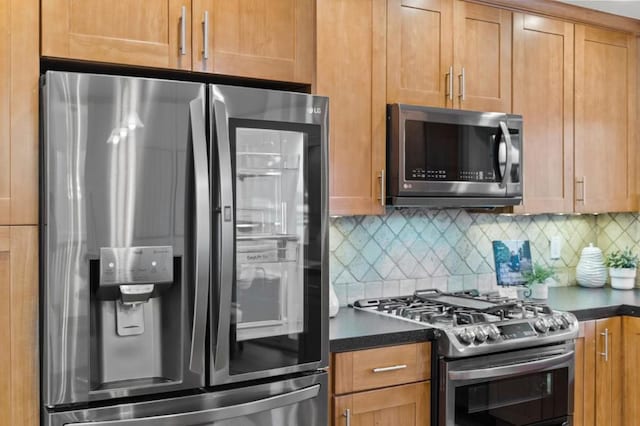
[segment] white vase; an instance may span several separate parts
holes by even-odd
[[[601,250],[590,243],[589,247],[585,247],[582,251],[580,259],[576,269],[576,280],[578,284],[584,287],[603,287],[607,278],[607,269],[604,264],[604,258]]]
[[[339,310],[339,300],[336,293],[332,283],[330,283],[329,300],[329,316],[334,318],[337,314]]]
[[[548,285],[545,281],[545,283],[535,283],[531,285],[531,298],[536,299],[547,299],[548,297]]]
[[[635,285],[636,268],[609,268],[609,274],[611,278],[611,287],[615,289],[628,290],[633,289]]]

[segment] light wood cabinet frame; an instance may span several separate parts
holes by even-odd
[[[38,318],[38,251],[37,226],[0,226],[0,308],[0,409],[2,416],[0,424],[15,426],[38,426],[40,419],[39,395]]]
[[[2,34],[0,38],[0,225],[17,224],[38,224],[38,165],[39,55],[39,39],[34,31],[39,25],[39,2],[35,0],[7,0],[0,2],[0,26]]]

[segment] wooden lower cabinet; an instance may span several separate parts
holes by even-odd
[[[38,335],[38,251],[37,226],[22,226],[4,227],[0,226],[0,301],[0,414],[0,426],[39,426],[39,410]]]
[[[623,349],[623,329],[621,316],[592,321],[587,321],[580,323],[580,333],[576,343],[576,358],[574,400],[574,426],[619,426],[631,424],[626,420],[628,415],[626,411],[623,418],[623,377],[625,381],[627,373],[623,364],[623,354],[627,354]]]
[[[385,388],[377,390],[361,392],[335,397],[334,403],[333,426],[339,426],[416,426],[429,424],[430,410],[430,382],[426,381],[417,383]]]
[[[636,426],[640,425],[640,318],[634,317],[622,317],[624,365],[623,390],[622,407],[624,426]]]
[[[424,342],[332,354],[330,370],[330,418],[333,426],[414,426],[430,424],[431,344]]]

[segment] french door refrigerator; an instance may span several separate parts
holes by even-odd
[[[316,96],[250,88],[128,77],[48,71],[42,78],[41,282],[42,424],[46,426],[79,425],[103,426],[288,425],[327,425],[328,310],[327,167],[328,99]]]

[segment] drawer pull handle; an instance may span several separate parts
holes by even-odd
[[[396,365],[392,366],[384,367],[373,368],[373,372],[376,373],[386,372],[399,370],[407,368],[407,364],[403,364],[401,365]]]

